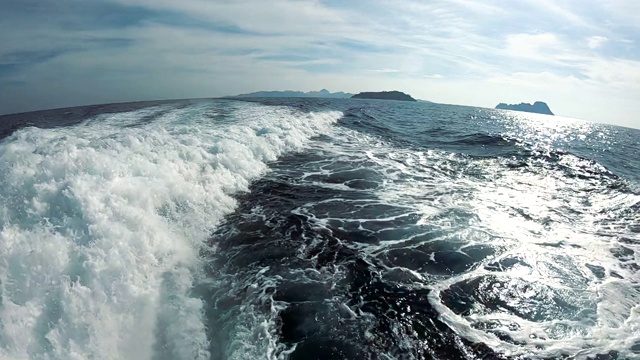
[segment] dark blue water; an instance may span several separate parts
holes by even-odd
[[[211,100],[115,105],[69,109],[2,117],[0,221],[0,358],[68,358],[76,353],[81,357],[179,359],[631,359],[640,357],[640,185],[640,131],[558,117],[448,105],[377,100],[259,99],[252,101]]]

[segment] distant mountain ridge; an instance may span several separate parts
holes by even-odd
[[[411,101],[418,101],[409,95],[405,93],[398,91],[383,91],[381,92],[362,92],[358,94],[352,96],[351,98],[358,99],[377,99],[390,100]]]
[[[514,104],[499,103],[495,108],[498,109],[511,110],[527,112],[543,114],[550,115],[554,115],[547,104],[541,101],[537,101],[532,104],[526,103]]]
[[[226,96],[229,97],[237,97],[246,98],[259,97],[278,98],[285,97],[326,98],[350,98],[353,94],[342,92],[338,92],[332,93],[325,89],[318,91],[311,91],[307,92],[287,90],[283,91],[261,91],[244,94],[241,94],[233,96]]]

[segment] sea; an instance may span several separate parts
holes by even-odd
[[[0,116],[0,359],[200,359],[327,359],[590,359],[595,360],[640,359],[640,130],[559,117],[484,108],[387,100],[282,98],[278,99],[205,99],[100,105]]]

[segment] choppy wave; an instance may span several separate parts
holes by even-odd
[[[210,102],[183,106],[161,105],[134,111],[93,116],[71,126],[44,129],[33,127],[22,128],[0,142],[0,344],[0,357],[7,359],[202,359],[210,357],[202,299],[193,295],[193,283],[202,275],[199,252],[216,223],[238,205],[232,195],[247,190],[250,182],[268,171],[267,163],[288,152],[301,150],[311,137],[327,132],[341,114],[337,112],[305,113],[282,107],[268,107],[246,103]]]
[[[422,148],[391,136],[392,129],[372,132],[369,124],[358,131],[358,125],[368,120],[354,119],[353,112],[342,120],[350,129],[338,128],[310,145],[308,152],[283,157],[274,165],[275,171],[252,187],[251,193],[240,197],[240,207],[214,234],[215,254],[211,267],[220,281],[208,289],[218,295],[225,294],[210,319],[243,339],[262,339],[259,349],[274,358],[307,359],[335,358],[402,359],[442,358],[559,358],[594,359],[634,358],[638,352],[639,300],[637,212],[633,210],[640,198],[625,181],[595,161],[564,151],[532,148],[518,141],[477,133],[454,140],[460,150],[469,147],[508,146],[514,149],[495,157]],[[235,320],[246,317],[262,319],[265,328],[237,330]],[[226,349],[239,358],[249,348]]]
[[[156,103],[119,112],[110,107],[71,110],[62,121],[36,119],[9,126],[0,148],[0,359],[343,359],[634,359],[640,355],[640,193],[633,154],[638,145],[630,134],[614,128],[576,123],[549,122],[479,109],[432,104],[302,99],[267,99],[264,104],[223,101]]]

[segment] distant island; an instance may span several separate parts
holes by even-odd
[[[543,114],[550,115],[554,115],[546,103],[540,101],[536,101],[533,105],[528,103],[512,104],[499,103],[495,108],[498,109],[511,110],[527,112]]]
[[[307,92],[287,90],[283,91],[262,91],[236,95],[234,96],[227,96],[233,98],[257,98],[261,97],[272,98],[295,97],[314,98],[350,98],[353,94],[341,92],[332,93],[325,89],[318,91],[313,91]]]
[[[351,98],[356,99],[378,99],[388,100],[411,101],[418,101],[409,95],[399,91],[383,91],[381,92],[362,92],[358,94],[351,96]]]

